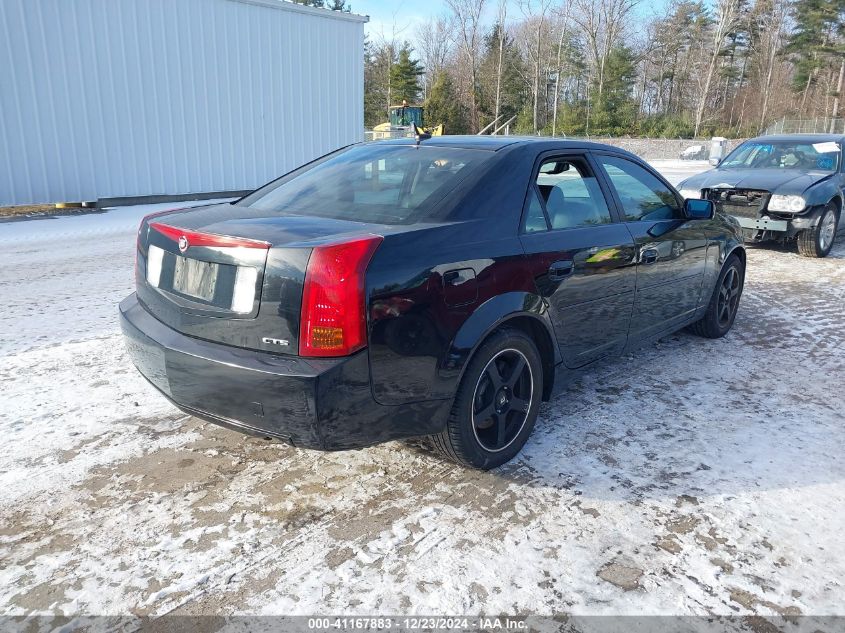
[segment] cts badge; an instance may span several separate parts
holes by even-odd
[[[188,241],[186,236],[183,235],[178,238],[178,247],[180,252],[184,253],[188,249],[190,245]]]
[[[283,346],[289,346],[289,341],[284,339],[280,339],[267,337],[262,338],[263,343],[267,344]]]

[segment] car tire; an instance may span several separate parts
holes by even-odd
[[[460,382],[446,427],[442,432],[430,438],[432,446],[438,453],[464,466],[485,470],[497,467],[511,460],[521,449],[532,432],[539,410],[543,392],[543,366],[538,349],[531,337],[520,329],[506,327],[496,331],[485,341],[472,357]]]
[[[699,336],[713,339],[722,337],[731,329],[737,313],[741,296],[744,286],[745,265],[737,255],[733,254],[728,257],[721,271],[704,316],[689,327],[690,331]]]
[[[815,228],[805,230],[800,233],[797,240],[799,254],[806,257],[821,258],[826,257],[832,248],[836,235],[838,212],[836,205],[830,201],[826,206]]]

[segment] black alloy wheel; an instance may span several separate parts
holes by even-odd
[[[514,440],[525,424],[534,394],[534,382],[530,366],[524,354],[517,349],[506,349],[501,351],[488,362],[475,387],[472,416],[473,432],[480,445],[489,452],[499,452],[508,447]]]
[[[490,335],[477,349],[468,363],[457,390],[450,414],[443,431],[429,437],[431,446],[444,456],[464,466],[487,470],[505,464],[519,453],[533,430],[543,397],[544,364],[536,343],[531,334],[519,328],[503,327]]]
[[[689,329],[695,334],[707,338],[719,338],[725,335],[732,327],[737,314],[744,286],[745,266],[742,260],[735,254],[731,254],[723,266],[703,317],[698,321],[690,325]]]
[[[729,267],[719,285],[717,309],[717,319],[720,328],[727,328],[734,320],[739,303],[742,287],[739,270],[735,267]]]

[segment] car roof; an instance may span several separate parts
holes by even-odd
[[[468,149],[484,149],[494,151],[517,143],[516,137],[508,136],[450,135],[443,135],[421,140],[420,144],[427,146],[452,147]],[[385,144],[396,145],[415,145],[416,141],[412,136],[374,142]]]
[[[819,143],[820,142],[833,142],[842,143],[845,139],[845,135],[839,134],[817,133],[805,133],[803,134],[790,134],[768,135],[759,136],[748,140],[756,142],[786,142],[790,141],[795,142]]]
[[[553,137],[515,136],[469,135],[444,135],[422,140],[420,144],[424,146],[449,147],[468,149],[479,149],[491,151],[497,151],[507,147],[511,147],[531,145],[537,149],[538,153],[549,150],[587,149],[602,150],[609,150],[641,160],[632,153],[614,146],[578,139]],[[373,142],[394,145],[413,145],[417,143],[413,137],[384,140]]]

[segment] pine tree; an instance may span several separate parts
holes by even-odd
[[[632,92],[636,78],[636,68],[634,56],[631,50],[623,44],[612,49],[607,58],[605,69],[604,83],[600,94],[594,85],[593,92],[593,112],[591,118],[592,133],[614,135],[628,133],[634,125],[637,108]]]
[[[794,58],[795,72],[793,76],[793,86],[796,91],[806,92],[813,83],[819,70],[828,65],[831,55],[842,54],[842,46],[839,41],[845,29],[845,0],[796,0],[793,4],[793,16],[795,27],[786,49]]]
[[[469,132],[469,126],[466,115],[459,103],[456,92],[449,73],[444,71],[439,74],[436,78],[428,99],[425,103],[425,123],[431,127],[443,124],[446,134],[464,134]]]
[[[399,51],[398,58],[390,70],[390,83],[391,99],[397,104],[406,101],[411,105],[419,99],[420,87],[419,80],[425,71],[417,60],[411,58],[412,49],[406,42]]]

